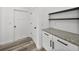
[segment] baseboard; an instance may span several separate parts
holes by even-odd
[[[0,45],[2,45],[14,42],[13,39],[12,41],[8,41],[2,42],[1,40]]]

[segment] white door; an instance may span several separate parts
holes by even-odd
[[[20,10],[22,11],[16,10],[14,10],[14,24],[15,24],[14,26],[15,30],[14,28],[15,32],[15,40],[21,39],[26,37],[30,37],[31,35],[31,33],[32,29],[30,28],[32,28],[31,25],[30,13],[25,11]]]

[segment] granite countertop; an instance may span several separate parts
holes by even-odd
[[[53,28],[47,28],[42,30],[45,31],[49,33],[62,39],[76,45],[79,46],[79,34],[77,34],[65,31]]]

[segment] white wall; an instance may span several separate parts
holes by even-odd
[[[48,7],[44,8],[46,7],[41,7],[40,10],[39,14],[41,15],[39,16],[40,18],[41,27],[40,25],[41,29],[49,27],[49,21],[48,18],[49,20],[49,15],[47,14],[52,13],[58,11],[65,10],[66,9],[70,9],[72,7]]]
[[[13,35],[13,24],[14,26],[13,21],[13,13],[12,15],[13,11],[12,13],[12,8],[5,7],[1,7],[1,13],[2,11],[1,16],[1,40],[0,44],[2,44],[13,41],[14,40]]]
[[[0,10],[0,29],[1,27],[1,8]],[[1,28],[0,30],[0,42],[1,40]]]
[[[59,29],[70,32],[79,34],[79,20],[52,20],[54,21],[50,21],[50,27],[56,28]]]
[[[37,48],[40,49],[39,40],[39,32],[40,34],[39,29],[39,23],[40,25],[39,20],[40,20],[39,17],[39,8],[36,7],[32,9],[32,35],[33,39],[36,44]],[[36,27],[36,29],[33,28]]]

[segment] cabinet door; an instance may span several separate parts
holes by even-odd
[[[55,51],[77,51],[78,50],[78,46],[72,44],[66,41],[55,36],[53,36],[53,37],[55,44]]]
[[[68,42],[68,51],[78,51],[79,49],[79,47],[73,44]]]
[[[66,43],[65,44],[63,44],[64,42],[62,40],[60,40],[60,38],[53,36],[54,42],[55,42],[55,51],[66,51],[67,50],[67,46]],[[62,43],[63,42],[63,43]]]
[[[44,48],[49,51],[53,50],[52,49],[52,35],[48,33],[43,31],[42,34],[42,42],[43,48]]]

